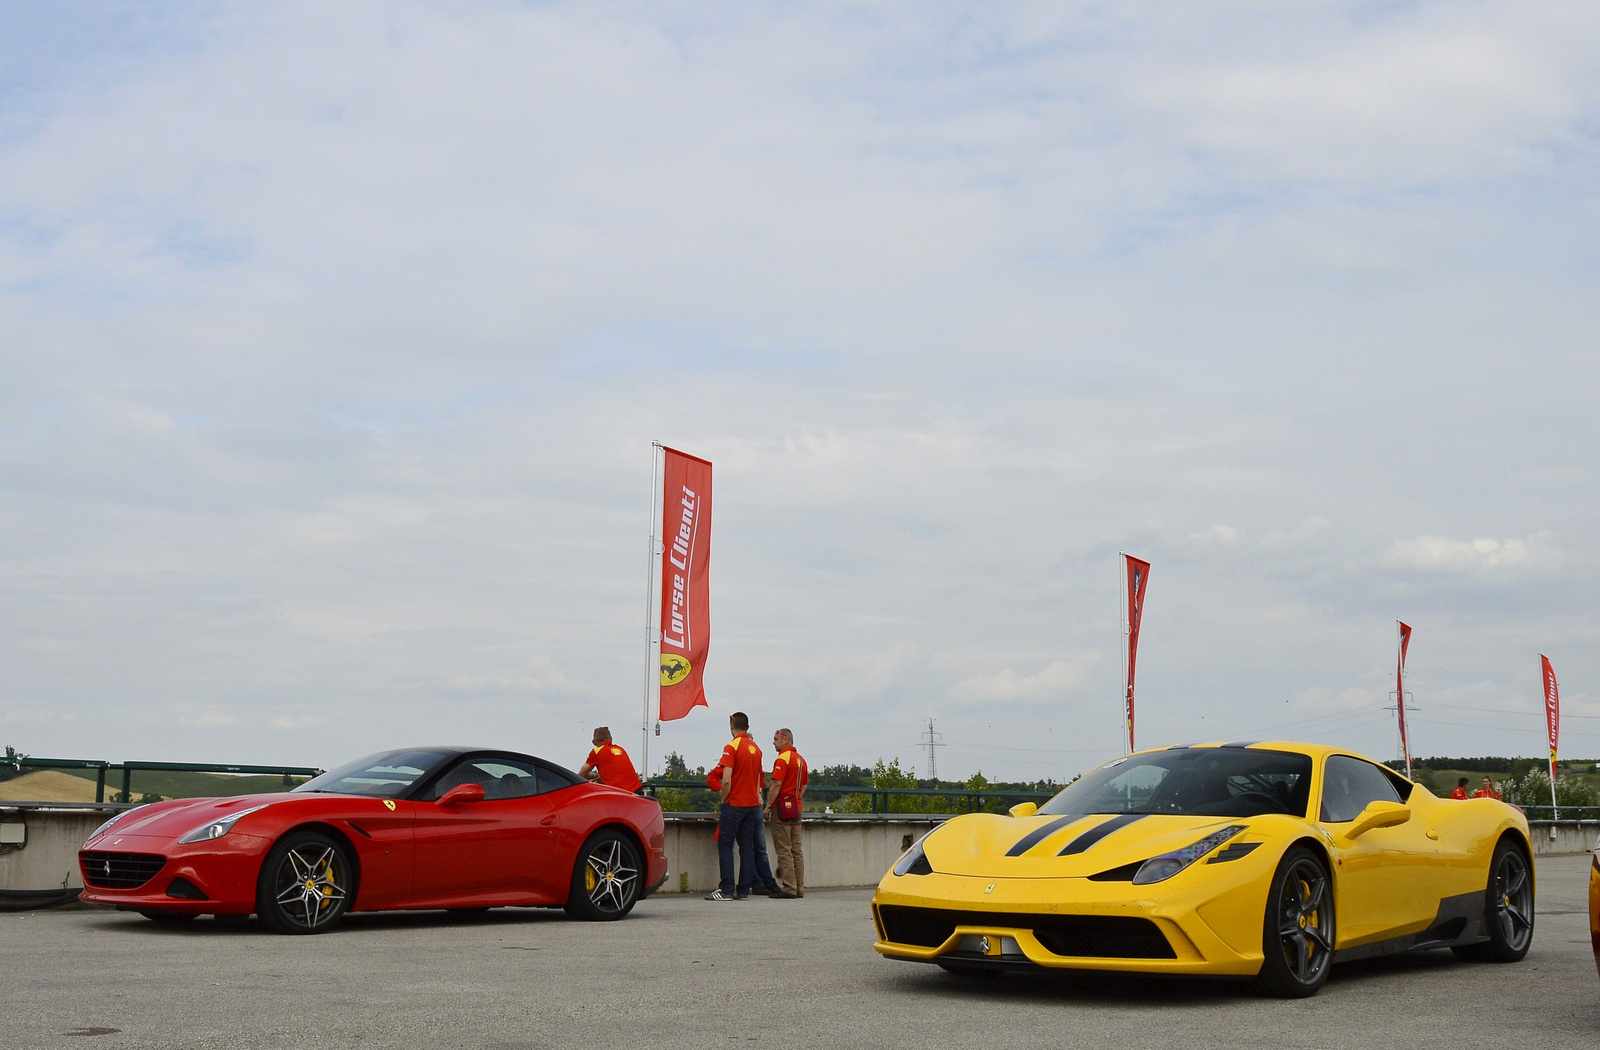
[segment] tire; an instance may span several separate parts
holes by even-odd
[[[640,898],[645,873],[639,848],[630,837],[617,830],[607,828],[592,835],[578,852],[565,909],[570,916],[587,921],[613,921],[625,917]]]
[[[1485,892],[1484,924],[1489,937],[1487,942],[1454,948],[1454,953],[1463,960],[1501,963],[1517,962],[1523,959],[1531,946],[1535,918],[1534,889],[1531,866],[1521,848],[1511,838],[1504,838],[1497,844],[1490,863],[1488,883]]]
[[[1324,861],[1309,848],[1298,846],[1291,848],[1281,860],[1270,885],[1263,921],[1263,966],[1252,985],[1258,992],[1278,998],[1301,998],[1315,995],[1326,981],[1331,969],[1335,933],[1332,885]]]
[[[354,900],[356,889],[355,868],[347,847],[326,834],[310,830],[289,833],[269,851],[258,878],[257,913],[262,922],[276,932],[287,934],[313,934],[326,932],[337,924]]]
[[[181,925],[193,921],[198,917],[194,914],[178,913],[153,910],[140,910],[139,914],[148,919],[164,925]]]
[[[1001,976],[1002,971],[997,968],[966,966],[946,963],[937,963],[939,967],[947,973],[963,979],[978,979],[982,980],[995,979]]]

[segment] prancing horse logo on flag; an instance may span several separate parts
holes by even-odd
[[[682,681],[689,675],[691,668],[691,662],[685,657],[678,654],[662,654],[660,661],[660,685],[665,686],[674,685]]]

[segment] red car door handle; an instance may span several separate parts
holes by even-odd
[[[540,822],[542,826],[549,826],[556,822],[556,816],[552,814],[543,818]]]

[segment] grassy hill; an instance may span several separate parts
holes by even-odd
[[[186,798],[242,795],[283,791],[306,781],[305,777],[285,777],[269,775],[241,775],[170,771],[147,771],[137,770],[132,773],[131,788],[132,801],[143,801],[147,795],[165,798]],[[109,770],[106,777],[106,798],[109,802],[121,789],[122,771]],[[93,800],[93,786],[97,774],[95,770],[61,770],[75,777],[90,781],[88,800]]]

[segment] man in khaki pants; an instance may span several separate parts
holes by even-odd
[[[807,764],[794,748],[792,732],[781,728],[774,735],[773,743],[777,756],[774,762],[765,810],[776,855],[778,877],[784,894],[796,897],[804,897],[804,861],[802,847],[801,813],[804,795],[809,778]]]

